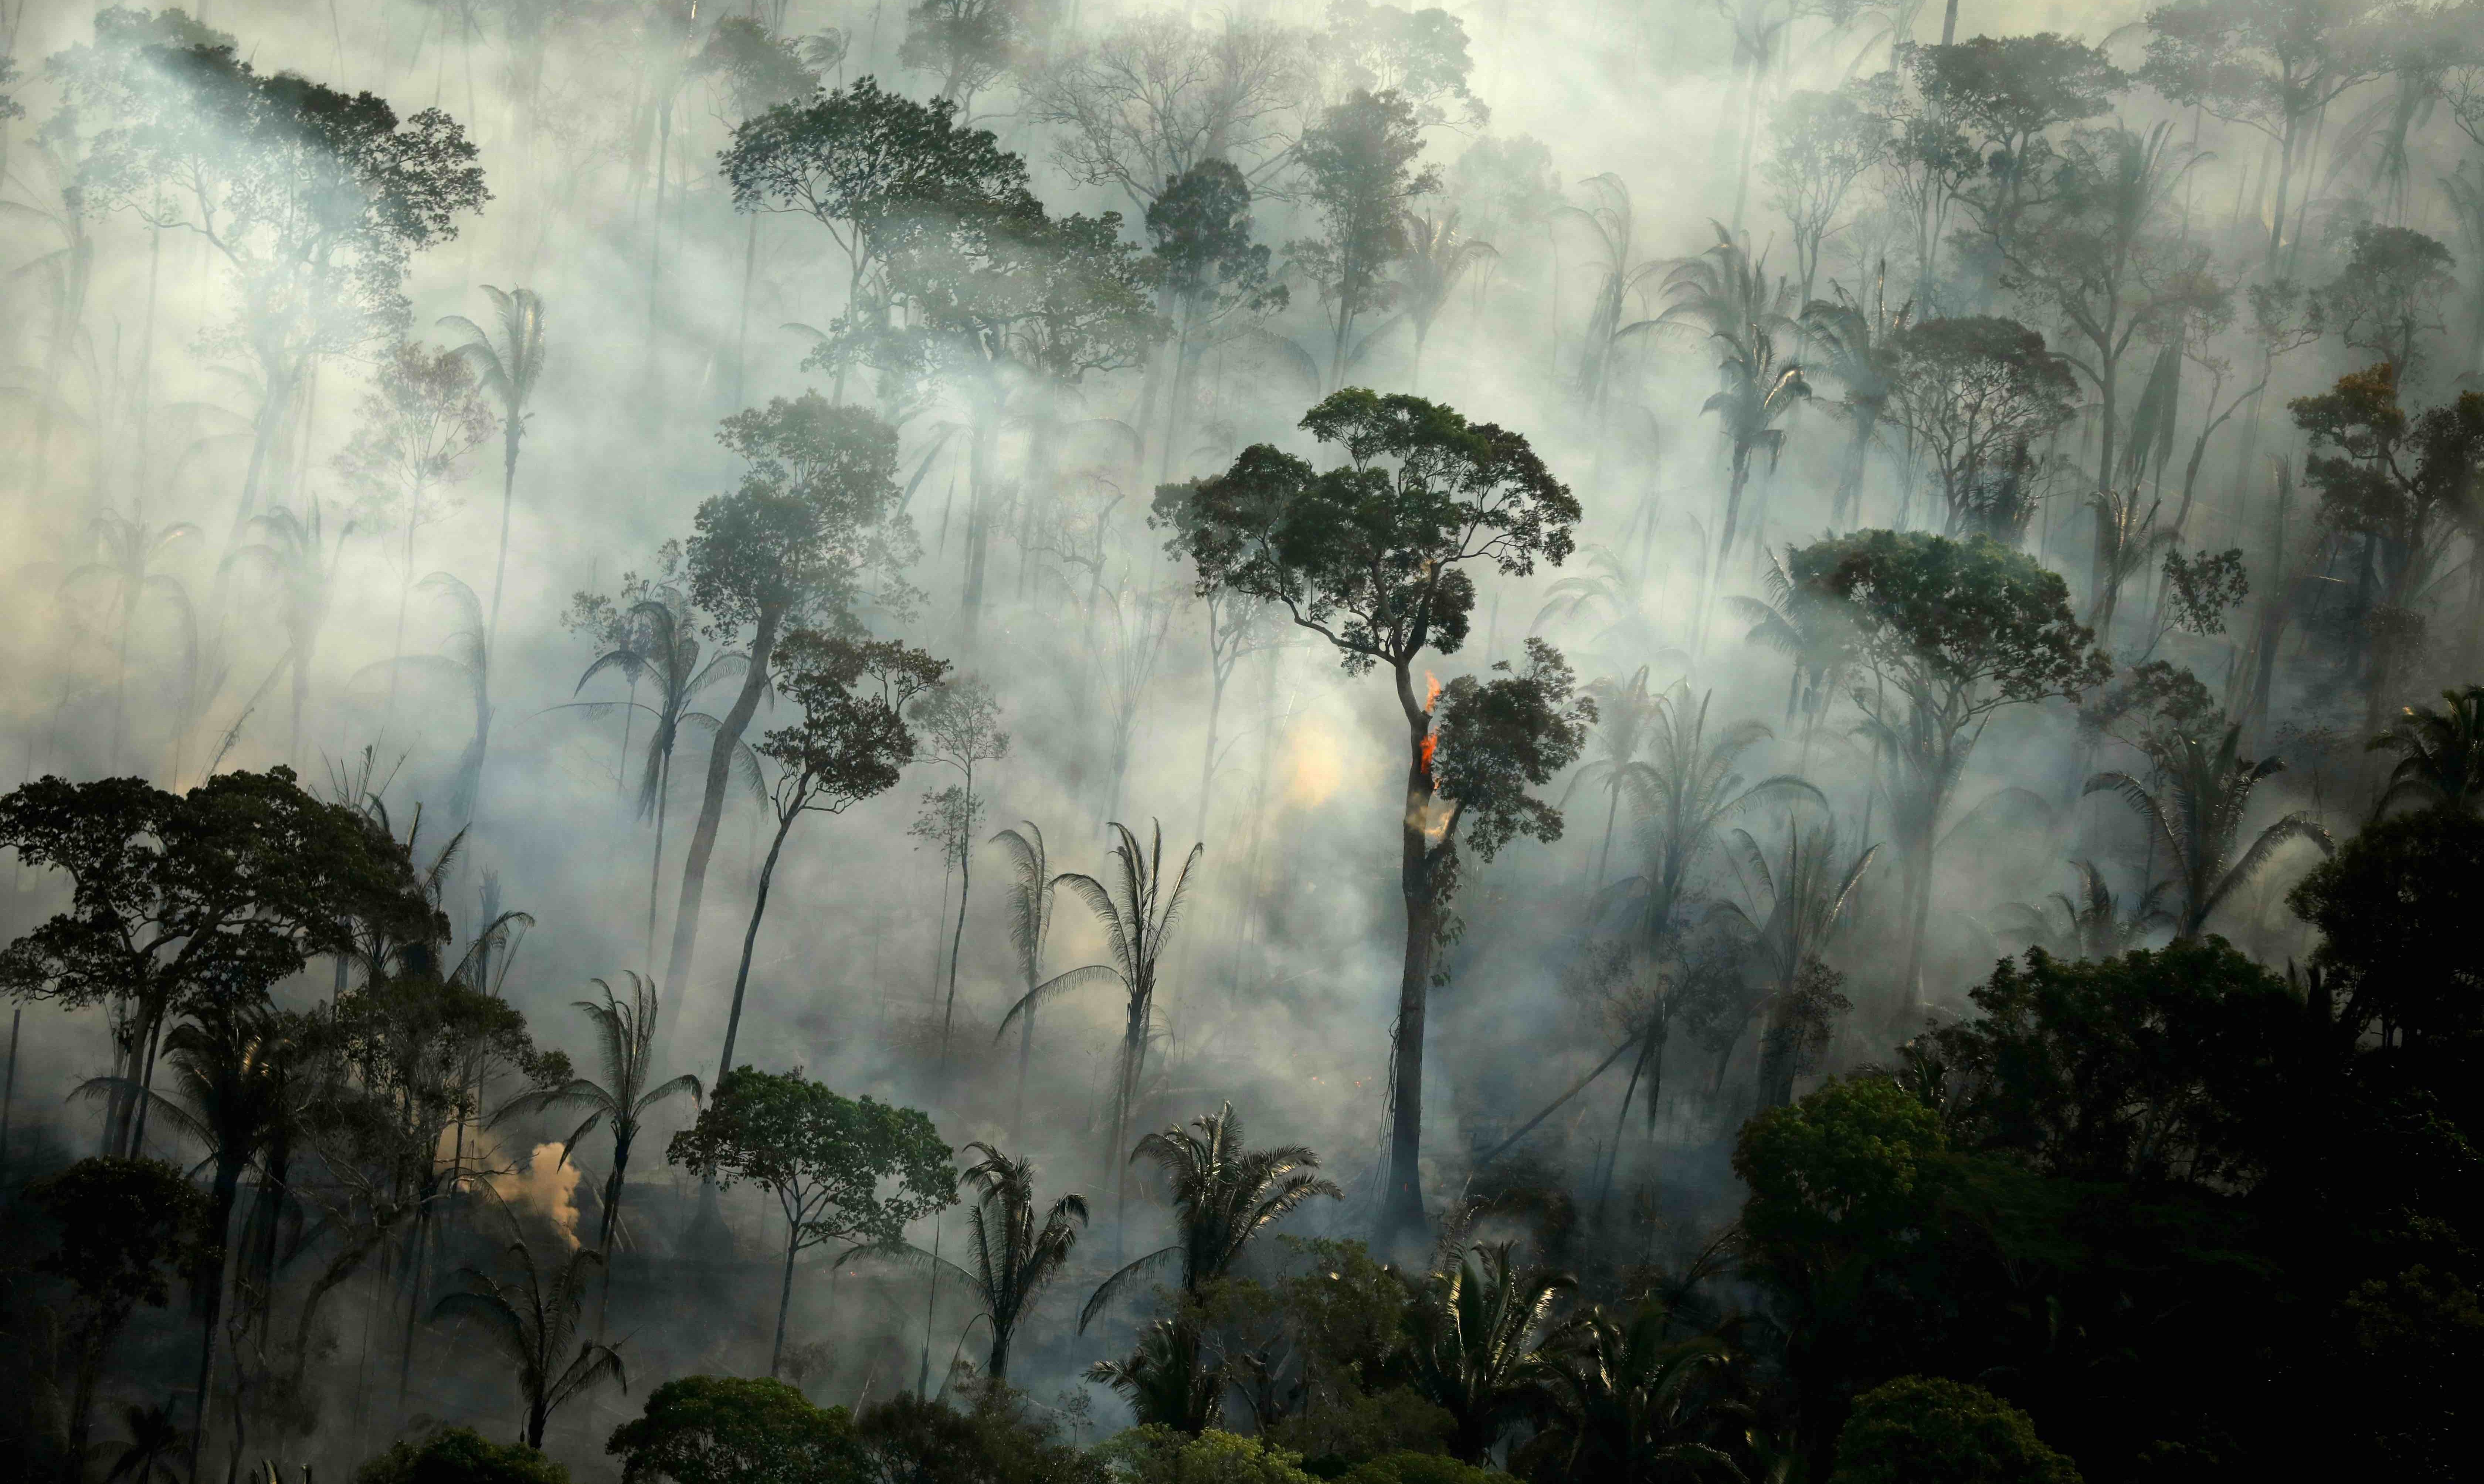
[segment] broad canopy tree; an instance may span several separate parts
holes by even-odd
[[[1313,407],[1300,425],[1344,457],[1328,472],[1266,444],[1247,448],[1225,474],[1158,490],[1154,519],[1173,532],[1170,548],[1194,562],[1201,594],[1228,591],[1283,607],[1294,622],[1334,645],[1348,675],[1387,667],[1407,727],[1399,873],[1407,930],[1397,1016],[1390,1189],[1384,1226],[1395,1234],[1420,1227],[1419,1168],[1425,1010],[1455,877],[1460,824],[1485,860],[1515,836],[1557,839],[1562,817],[1530,794],[1577,758],[1594,713],[1556,650],[1530,640],[1525,667],[1482,680],[1465,676],[1435,696],[1418,683],[1422,653],[1455,654],[1466,642],[1477,592],[1473,565],[1517,578],[1569,556],[1581,506],[1520,435],[1420,398],[1349,388]]]
[[[1946,533],[1954,537],[1994,531],[2028,496],[2015,488],[2032,444],[2059,429],[2074,416],[2078,389],[2066,363],[2047,351],[2042,335],[2009,319],[1975,316],[1928,320],[1904,328],[1894,337],[1894,391],[1882,405],[1882,416],[1902,426],[1932,466],[1946,504]]]
[[[830,1242],[881,1250],[901,1245],[904,1226],[955,1202],[957,1178],[950,1147],[941,1142],[929,1118],[918,1111],[845,1096],[795,1071],[770,1074],[744,1066],[720,1078],[695,1125],[673,1136],[667,1159],[724,1187],[746,1181],[777,1197],[789,1225],[770,1375],[780,1366],[796,1260],[802,1251]]]

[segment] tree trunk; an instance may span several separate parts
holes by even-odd
[[[993,476],[1002,407],[978,408],[970,440],[970,504],[966,522],[963,581],[960,608],[962,645],[971,651],[980,624],[986,572]]]
[[[503,506],[500,527],[492,603],[488,623],[484,651],[486,661],[497,655],[497,634],[505,581],[505,573],[513,509],[514,478],[519,457],[521,433],[517,409],[510,408],[504,449],[504,474]]]
[[[646,929],[646,960],[652,972],[654,939],[657,929],[661,877],[668,804],[670,749],[659,758],[654,848],[651,862]]]
[[[945,1072],[953,1023],[958,966],[958,957],[966,916],[971,880],[970,873],[971,840],[963,842],[959,852],[959,872],[960,881],[957,913],[951,946],[941,1047],[941,1063]],[[975,807],[970,784],[967,800],[969,819]]]
[[[1421,1233],[1426,1224],[1420,1171],[1424,1037],[1438,918],[1432,880],[1431,842],[1424,827],[1435,791],[1426,754],[1432,719],[1428,709],[1416,704],[1410,676],[1401,663],[1396,676],[1401,704],[1409,724],[1410,754],[1401,824],[1401,890],[1406,921],[1397,1017],[1394,1031],[1389,1187],[1384,1196],[1379,1225],[1384,1243],[1403,1241]]]
[[[717,1076],[717,1086],[732,1069],[732,1062],[756,937],[767,904],[772,877],[785,841],[800,812],[797,808],[782,817],[761,869],[736,977]]]
[[[711,862],[731,774],[734,753],[767,688],[770,660],[782,613],[766,608],[760,614],[742,687],[714,735],[700,810],[684,864],[682,884],[664,985],[676,995],[686,984],[692,963],[706,873]]]
[[[779,1374],[790,1306],[790,1300],[796,1258],[799,1249],[799,1227],[791,1226],[782,1273],[779,1309],[777,1316],[769,1375],[772,1380]]]

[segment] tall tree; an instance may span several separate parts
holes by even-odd
[[[703,501],[686,555],[690,599],[709,616],[711,636],[722,640],[749,630],[743,682],[717,728],[710,750],[700,808],[688,850],[664,983],[678,990],[688,982],[707,874],[741,742],[770,682],[775,645],[788,627],[833,625],[853,607],[868,577],[900,572],[912,558],[915,541],[895,483],[897,432],[863,410],[833,406],[813,392],[726,418],[719,439],[749,465],[737,491]]]
[[[1364,314],[1391,309],[1398,290],[1389,272],[1406,254],[1409,202],[1441,187],[1438,170],[1415,165],[1424,147],[1415,105],[1399,94],[1358,91],[1323,114],[1320,123],[1306,131],[1295,151],[1303,200],[1320,218],[1321,235],[1290,242],[1284,251],[1293,267],[1317,285],[1331,334],[1329,388],[1341,389],[1355,324]]]
[[[770,729],[756,750],[777,768],[770,797],[778,823],[761,866],[736,976],[721,1053],[718,1085],[730,1069],[758,933],[773,876],[791,829],[805,814],[835,815],[892,787],[916,754],[919,739],[906,725],[905,709],[945,675],[947,663],[895,641],[863,639],[850,634],[799,628],[789,633],[772,653],[775,690],[798,709],[799,715],[786,726]]]
[[[1417,665],[1425,649],[1454,654],[1466,641],[1477,591],[1470,565],[1487,564],[1507,578],[1531,574],[1538,559],[1557,565],[1570,554],[1580,506],[1521,436],[1418,398],[1348,390],[1316,405],[1300,424],[1346,459],[1327,472],[1264,444],[1245,450],[1223,476],[1159,490],[1154,507],[1197,570],[1200,593],[1230,589],[1284,607],[1295,623],[1333,644],[1348,675],[1387,665],[1407,729],[1399,873],[1406,931],[1396,1022],[1390,1191],[1384,1224],[1392,1236],[1420,1227],[1419,1162],[1424,1029],[1435,958],[1455,881],[1459,826],[1472,817],[1472,846],[1486,860],[1519,833],[1549,841],[1560,834],[1560,813],[1529,795],[1576,758],[1594,708],[1572,692],[1572,676],[1556,651],[1530,638],[1526,668],[1480,681],[1467,675],[1437,696],[1418,689]]]
[[[302,758],[304,713],[308,702],[312,663],[331,612],[345,541],[358,529],[350,519],[330,543],[321,503],[313,497],[300,513],[281,506],[251,519],[259,540],[234,550],[227,562],[253,570],[273,587],[273,612],[286,642],[281,664],[289,675],[290,694],[287,762],[298,766]]]
[[[1782,360],[1777,341],[1799,301],[1795,287],[1781,277],[1770,282],[1764,254],[1754,259],[1744,239],[1713,223],[1718,241],[1705,253],[1673,266],[1660,285],[1667,304],[1651,324],[1701,332],[1717,358],[1718,391],[1702,405],[1702,412],[1715,412],[1729,450],[1730,478],[1714,570],[1719,574],[1735,544],[1753,455],[1765,450],[1773,471],[1786,434],[1778,424],[1813,393],[1799,363]]]
[[[913,719],[920,730],[921,750],[928,760],[958,774],[959,813],[970,823],[956,856],[959,877],[958,911],[952,936],[942,1028],[941,1055],[945,1064],[954,1016],[958,962],[971,881],[972,824],[983,809],[975,771],[980,764],[1003,760],[1010,754],[1011,735],[1000,727],[1001,705],[988,685],[979,677],[965,676],[934,686],[914,703]]]
[[[1287,288],[1270,279],[1268,247],[1253,242],[1251,215],[1253,192],[1242,171],[1225,158],[1207,158],[1166,181],[1159,195],[1146,203],[1145,225],[1152,245],[1160,300],[1174,327],[1173,362],[1157,476],[1169,477],[1194,397],[1191,381],[1199,362],[1209,349],[1233,336],[1235,324],[1247,325],[1288,305]]]
[[[1835,406],[1852,429],[1831,507],[1831,529],[1846,528],[1861,520],[1861,499],[1871,448],[1896,390],[1896,343],[1912,320],[1913,303],[1901,304],[1893,312],[1888,305],[1886,261],[1876,265],[1868,299],[1849,293],[1843,284],[1834,284],[1835,301],[1813,300],[1803,305],[1801,327],[1815,353],[1811,363],[1840,383],[1845,394]]]
[[[631,1000],[622,1002],[606,980],[591,980],[603,998],[572,1002],[593,1024],[603,1082],[579,1077],[562,1084],[530,1091],[505,1102],[493,1120],[557,1109],[585,1111],[586,1117],[562,1140],[562,1157],[566,1163],[578,1145],[601,1124],[608,1127],[613,1145],[611,1170],[602,1186],[596,1248],[609,1260],[619,1234],[627,1172],[634,1142],[649,1109],[686,1093],[696,1103],[704,1096],[697,1076],[686,1073],[652,1086],[660,999],[653,983],[628,972]]]
[[[1894,372],[1884,414],[1905,430],[1940,483],[1947,535],[2002,534],[1993,526],[2010,523],[2011,507],[2025,498],[2011,487],[2034,445],[2067,423],[2075,414],[2077,384],[2066,363],[2047,350],[2041,335],[2012,320],[1980,316],[1927,320],[1904,329],[1890,347]]]
[[[1889,144],[1891,108],[1884,95],[1894,89],[1894,78],[1885,75],[1850,82],[1836,92],[1796,92],[1777,103],[1770,122],[1777,148],[1760,172],[1770,188],[1777,210],[1787,219],[1794,238],[1798,305],[1811,303],[1823,243],[1833,229],[1855,183],[1881,162]]]
[[[500,343],[461,314],[442,317],[440,327],[460,329],[469,338],[456,349],[475,369],[482,389],[500,408],[503,444],[503,503],[495,564],[495,576],[485,639],[486,654],[495,650],[504,584],[514,497],[514,484],[527,409],[541,376],[546,358],[543,304],[535,290],[522,287],[506,292],[489,284],[481,285],[495,306],[500,331]]]
[[[2308,840],[2329,854],[2335,850],[2327,831],[2307,813],[2290,813],[2261,828],[2245,847],[2243,837],[2250,801],[2257,784],[2284,768],[2281,759],[2250,760],[2239,755],[2240,726],[2233,725],[2213,745],[2189,735],[2172,739],[2152,758],[2163,785],[2156,791],[2129,773],[2109,770],[2088,778],[2083,793],[2111,792],[2120,796],[2146,823],[2153,844],[2163,845],[2180,902],[2175,936],[2180,942],[2200,938],[2211,914],[2236,890],[2266,870],[2280,848],[2296,839]]]
[[[2003,707],[2078,693],[2109,680],[2112,666],[2069,610],[2066,583],[2031,558],[1980,536],[1961,542],[1925,533],[1869,530],[1818,542],[1794,553],[1793,572],[1797,583],[1835,609],[1850,628],[1856,666],[1874,679],[1850,692],[1889,779],[1892,834],[1905,869],[1902,925],[1906,943],[1901,991],[1917,1001],[1940,822],[1990,716]]]
[[[627,1388],[626,1369],[618,1351],[599,1341],[580,1339],[575,1355],[567,1353],[579,1324],[588,1274],[608,1261],[602,1251],[582,1248],[571,1253],[548,1282],[532,1248],[518,1240],[503,1250],[516,1278],[505,1282],[470,1266],[455,1275],[467,1287],[442,1296],[433,1310],[433,1319],[463,1319],[476,1322],[514,1365],[525,1411],[524,1443],[539,1450],[550,1417],[563,1405],[608,1380]]]
[[[999,831],[988,843],[1005,846],[1012,864],[1008,902],[1010,935],[1018,974],[1019,1002],[1032,995],[1046,982],[1042,970],[1044,949],[1054,919],[1056,890],[1067,874],[1052,875],[1042,832],[1031,822],[1022,820],[1020,827]],[[1020,1019],[1018,1071],[1012,1127],[1022,1137],[1026,1083],[1037,1010],[1029,1005],[1012,1010]]]
[[[916,0],[907,13],[908,30],[898,54],[901,65],[939,76],[938,95],[971,117],[973,97],[1008,72],[1034,40],[1032,32],[1038,19],[1033,0]]]
[[[745,1181],[777,1197],[789,1227],[770,1372],[780,1369],[796,1258],[806,1249],[834,1241],[860,1248],[894,1248],[907,1224],[954,1203],[956,1180],[949,1147],[941,1143],[929,1118],[916,1111],[841,1095],[795,1071],[775,1075],[744,1066],[720,1079],[695,1125],[675,1136],[667,1149],[670,1161],[726,1187]]]
[[[1122,188],[1139,210],[1148,208],[1174,182],[1216,161],[1229,163],[1251,187],[1263,183],[1293,159],[1287,125],[1303,91],[1308,62],[1299,33],[1287,26],[1226,13],[1204,28],[1188,16],[1144,13],[1118,19],[1094,40],[1064,37],[1061,50],[1030,78],[1024,107],[1031,120],[1055,131],[1054,159],[1079,184]]]
[[[455,121],[434,107],[403,119],[372,93],[344,94],[290,73],[262,74],[227,41],[142,48],[151,84],[134,94],[139,103],[99,136],[85,175],[95,207],[129,209],[152,227],[197,233],[232,277],[238,314],[213,341],[248,358],[262,389],[252,450],[231,525],[235,539],[256,510],[270,460],[312,358],[350,351],[402,334],[410,313],[401,287],[412,254],[454,237],[458,216],[477,211],[489,197],[474,147]]]
[[[1040,1291],[1061,1275],[1088,1220],[1088,1204],[1081,1194],[1065,1194],[1039,1217],[1031,1161],[1009,1157],[992,1146],[976,1142],[965,1148],[984,1157],[964,1172],[963,1182],[974,1192],[976,1204],[969,1212],[974,1268],[967,1277],[988,1318],[992,1336],[986,1374],[997,1382],[1006,1382],[1012,1341]]]

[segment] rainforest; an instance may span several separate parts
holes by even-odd
[[[0,1476],[65,1484],[2104,1484],[2467,1479],[2484,1400],[2484,3],[2445,0],[185,0],[189,7],[0,0]]]

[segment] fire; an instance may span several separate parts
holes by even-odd
[[[1442,685],[1434,674],[1427,670],[1426,677],[1427,691],[1423,711],[1428,714],[1433,710],[1442,692]],[[1425,760],[1428,762],[1428,751]]]
[[[1431,770],[1439,738],[1435,735],[1426,735],[1421,742],[1419,749],[1419,767],[1427,775]]]

